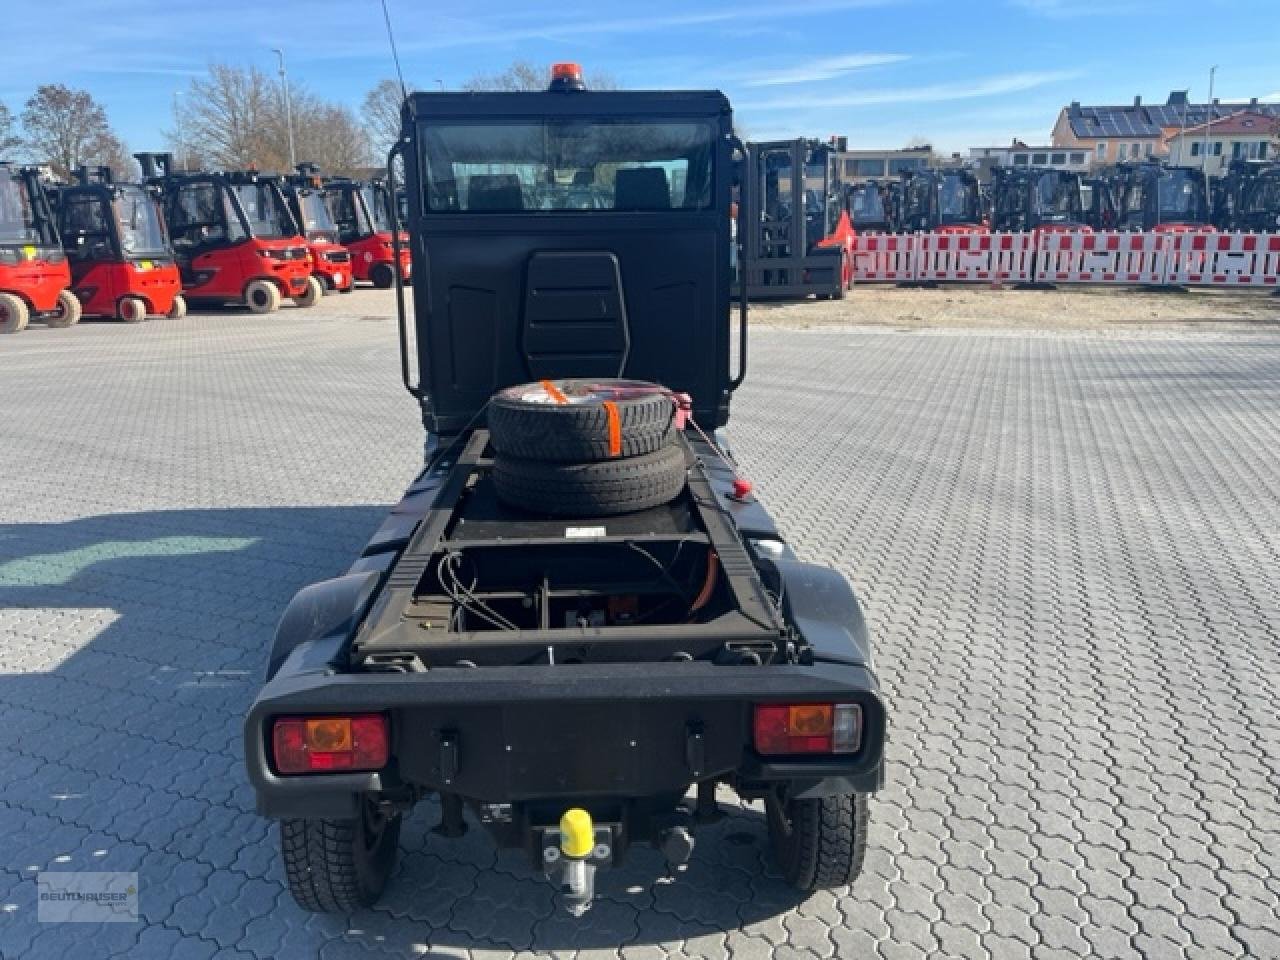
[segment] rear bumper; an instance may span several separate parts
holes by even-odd
[[[327,652],[308,642],[294,651],[251,708],[245,727],[245,760],[261,814],[282,819],[353,816],[357,795],[368,792],[440,791],[491,804],[599,798],[640,798],[681,792],[698,780],[721,779],[753,788],[784,779],[806,794],[873,791],[880,785],[886,715],[874,675],[862,665],[822,664],[812,666],[724,667],[702,662],[458,668],[415,674],[336,674],[319,667]],[[268,747],[271,720],[276,716],[377,711],[390,717],[392,759],[385,770],[369,773],[281,776],[272,773]],[[858,754],[797,760],[758,757],[751,747],[752,706],[758,702],[855,701],[863,706],[864,736]]]

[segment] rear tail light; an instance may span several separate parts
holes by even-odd
[[[380,769],[387,764],[389,750],[386,718],[377,713],[348,716],[302,717],[279,718],[274,721],[272,732],[273,759],[277,772],[287,774],[363,771]]]
[[[862,709],[858,704],[770,704],[756,706],[754,716],[754,741],[757,752],[763,755],[829,754],[849,754],[857,752],[861,744],[862,724]]]

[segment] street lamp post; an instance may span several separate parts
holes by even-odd
[[[294,136],[292,123],[291,98],[283,51],[279,48],[273,48],[273,52],[277,55],[279,64],[279,75],[281,79],[284,97],[289,148],[289,161],[291,170],[296,167],[296,158]]]
[[[173,107],[175,119],[178,154],[178,163],[183,171],[187,169],[185,141],[183,133],[183,120],[179,100],[183,91],[173,91]]]
[[[1218,66],[1214,65],[1210,68],[1209,81],[1209,92],[1208,117],[1205,128],[1202,151],[1202,171],[1207,174],[1210,137],[1215,111],[1213,99],[1215,74]]]

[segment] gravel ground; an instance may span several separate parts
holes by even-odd
[[[864,325],[912,329],[942,326],[970,328],[1051,329],[1130,329],[1136,327],[1225,328],[1248,329],[1280,325],[1280,298],[1261,293],[1240,293],[1200,290],[1188,292],[1150,292],[1132,289],[1078,288],[1067,290],[993,290],[980,286],[956,286],[934,289],[904,288],[882,285],[857,286],[839,301],[752,305],[753,316],[763,324],[801,328]]]
[[[760,811],[740,805],[701,838],[689,871],[667,882],[653,853],[637,849],[625,868],[601,874],[597,906],[579,923],[555,912],[550,888],[517,854],[496,854],[480,829],[452,842],[429,833],[439,810],[428,802],[405,825],[396,875],[380,908],[350,918],[304,915],[284,891],[274,828],[257,816],[242,768],[241,721],[259,683],[275,623],[293,591],[344,570],[415,471],[422,447],[415,407],[400,388],[388,296],[365,291],[263,318],[232,312],[130,326],[100,323],[0,338],[6,413],[0,431],[0,714],[7,744],[0,780],[0,958],[127,957],[239,960],[394,957],[771,958],[1280,958],[1280,616],[1275,585],[1280,549],[1280,331],[1082,330],[960,330],[946,291],[887,291],[882,295],[934,318],[939,331],[758,329],[747,384],[734,403],[734,449],[800,554],[842,569],[864,597],[892,715],[887,788],[875,799],[867,867],[858,885],[798,902],[771,869]],[[41,870],[137,871],[141,921],[103,925],[38,923],[34,876]],[[863,290],[846,302],[760,310],[758,317],[856,315]]]

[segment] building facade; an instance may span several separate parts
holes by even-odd
[[[1244,160],[1263,161],[1277,159],[1277,146],[1280,141],[1280,117],[1274,117],[1251,110],[1242,110],[1217,122],[1200,124],[1178,131],[1168,141],[1168,161],[1175,165],[1201,167],[1211,175],[1221,175],[1233,161]]]
[[[1210,122],[1217,123],[1242,110],[1253,111],[1269,117],[1280,117],[1280,103],[1261,104],[1255,99],[1247,103],[1224,104],[1217,100],[1210,104],[1196,104],[1189,101],[1186,91],[1172,91],[1164,104],[1145,104],[1140,96],[1134,98],[1132,104],[1123,106],[1085,106],[1077,101],[1062,109],[1053,128],[1051,142],[1054,147],[1089,151],[1094,166],[1152,158],[1163,159],[1169,156],[1171,140],[1181,135],[1182,130]]]

